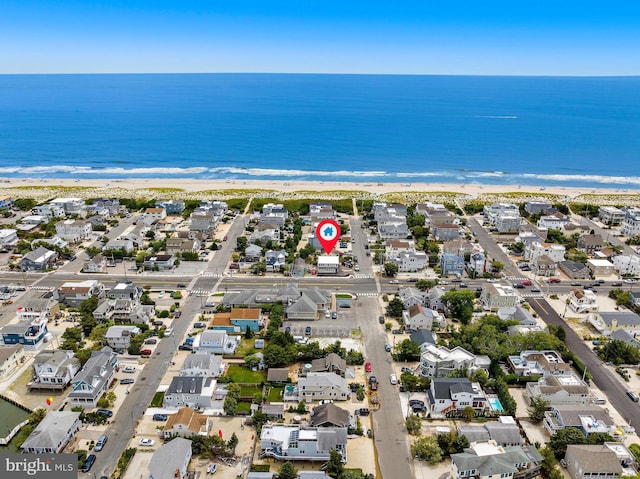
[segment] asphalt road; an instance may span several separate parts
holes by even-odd
[[[545,299],[534,299],[529,301],[532,307],[547,324],[563,326],[566,331],[566,344],[568,349],[576,354],[587,368],[588,372],[592,375],[594,383],[607,397],[613,406],[636,430],[640,430],[640,405],[630,400],[626,395],[627,388],[615,377],[613,372],[598,358],[588,346],[571,328],[566,326],[562,319]]]

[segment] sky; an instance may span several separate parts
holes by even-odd
[[[0,74],[39,73],[285,72],[310,73],[500,75],[547,75],[592,76],[640,75],[640,3],[636,0],[599,1],[583,0],[436,0],[405,1],[401,0],[106,0],[1,0],[0,5]]]

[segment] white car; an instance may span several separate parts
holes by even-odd
[[[399,280],[391,280],[390,279],[389,284],[399,284]]]
[[[636,283],[636,280],[634,279],[628,278],[630,279],[626,279],[625,278],[624,283],[628,284],[632,284]]]
[[[166,292],[162,291],[158,294],[158,298],[163,298],[165,293]]]
[[[128,373],[134,373],[136,370],[135,366],[126,366],[123,368],[123,372]]]
[[[151,447],[155,445],[155,441],[153,439],[147,438],[143,438],[141,439],[140,439],[138,444],[141,446]]]

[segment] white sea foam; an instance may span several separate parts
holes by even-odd
[[[221,167],[219,168],[212,168],[207,171],[218,174],[230,174],[254,176],[288,177],[307,176],[334,177],[357,177],[366,176],[377,177],[390,175],[384,171],[353,171],[341,170],[337,171],[307,170],[287,170],[269,169]]]
[[[594,175],[571,175],[549,174],[534,174],[527,173],[519,175],[513,175],[527,178],[550,181],[569,182],[577,182],[575,181],[584,182],[603,183],[614,184],[640,184],[640,177],[624,177],[616,176]]]
[[[474,115],[471,117],[476,118],[497,119],[518,119],[518,116],[510,115]]]

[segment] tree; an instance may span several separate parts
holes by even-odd
[[[251,339],[254,335],[254,334],[249,325],[247,325],[245,331],[245,339]]]
[[[79,312],[85,315],[92,315],[98,306],[99,300],[97,296],[92,296],[92,297],[82,301],[78,308]]]
[[[491,267],[492,271],[496,273],[500,273],[504,268],[504,263],[495,260],[491,262]]]
[[[237,436],[234,432],[230,438],[226,445],[226,449],[233,455],[235,454],[235,450],[239,440]]]
[[[442,460],[442,450],[438,444],[436,436],[427,436],[414,441],[411,445],[411,453],[420,460],[424,460],[429,464],[436,464]]]
[[[470,422],[475,416],[475,411],[473,407],[471,406],[466,406],[462,411],[462,417],[464,417],[467,422]]]
[[[396,346],[396,357],[398,361],[418,361],[421,355],[420,346],[414,341],[410,339],[405,339]]]
[[[441,299],[453,317],[460,320],[465,325],[469,323],[472,317],[475,298],[475,294],[471,291],[465,289],[461,290],[451,290],[444,294]]]
[[[388,262],[384,264],[384,268],[385,276],[390,277],[395,277],[397,274],[399,269],[397,264],[389,262]]]
[[[116,394],[112,391],[108,391],[110,392],[107,392],[105,397],[107,400],[109,404],[109,406],[113,406],[113,405],[117,399],[117,398]]]
[[[14,207],[22,211],[27,211],[32,209],[37,204],[35,200],[32,198],[18,198],[13,201],[13,203]]]
[[[586,438],[580,430],[576,428],[564,428],[552,435],[547,446],[553,453],[556,458],[559,459],[565,457],[567,445],[572,444],[586,444]]]
[[[241,389],[240,385],[235,383],[228,383],[226,387],[227,393],[227,397],[230,397],[237,400],[238,399],[240,395]]]
[[[411,414],[406,418],[405,423],[408,433],[412,435],[420,435],[422,423],[420,417],[415,414]]]
[[[344,471],[344,466],[342,460],[342,455],[334,449],[330,449],[330,457],[325,470],[326,474],[333,478],[340,479]]]
[[[434,287],[435,285],[435,281],[431,280],[420,279],[415,283],[416,288],[420,290],[421,291],[425,291],[430,289]]]
[[[244,360],[246,366],[252,369],[254,369],[258,367],[261,361],[260,357],[254,354],[251,354],[246,356]]]
[[[236,238],[236,246],[235,250],[244,253],[245,250],[248,245],[248,239],[244,236],[240,236]]]
[[[232,398],[234,397],[227,396],[224,401],[223,406],[224,413],[229,416],[232,416],[236,414],[238,404],[236,399]]]
[[[527,411],[529,416],[531,420],[535,422],[539,422],[543,420],[546,412],[550,406],[550,402],[544,399],[540,396],[536,396],[531,399],[531,404]]]
[[[402,317],[402,312],[404,309],[404,303],[398,297],[394,297],[387,306],[386,311],[387,316],[395,318],[399,318]]]
[[[279,479],[296,479],[298,475],[298,472],[292,463],[288,461],[283,463],[279,470],[278,475]]]
[[[460,435],[454,432],[446,432],[448,433],[437,434],[437,440],[438,444],[442,451],[443,455],[448,456],[452,454],[460,453],[469,446],[469,441],[467,437],[463,435]]]

